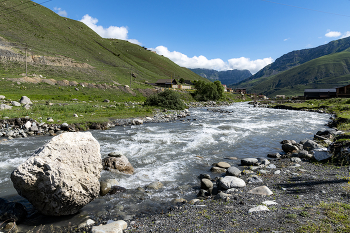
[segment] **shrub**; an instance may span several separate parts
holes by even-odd
[[[179,94],[176,92],[168,89],[163,92],[151,96],[146,99],[145,104],[145,105],[152,106],[156,106],[164,108],[178,110],[182,110],[186,108],[185,104],[183,102],[180,98]]]

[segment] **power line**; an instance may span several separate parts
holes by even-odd
[[[341,16],[348,17],[350,17],[350,15],[346,15],[335,13],[324,11],[317,10],[308,8],[301,7],[287,4],[275,2],[267,0],[259,0],[262,1],[267,2],[275,4],[287,6],[301,9],[312,11],[316,12],[329,14]]]

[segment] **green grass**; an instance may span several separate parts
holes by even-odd
[[[318,207],[322,213],[323,218],[316,222],[311,222],[306,225],[300,227],[297,232],[350,232],[350,218],[349,220],[350,212],[350,205],[345,203],[334,202],[336,203],[321,203]]]

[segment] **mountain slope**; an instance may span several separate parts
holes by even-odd
[[[284,55],[277,59],[271,64],[265,67],[254,75],[248,79],[251,80],[263,77],[268,77],[274,75],[305,63],[312,60],[323,56],[341,52],[344,51],[350,47],[350,37],[343,39],[332,41],[327,44],[319,46],[315,48],[293,51]]]
[[[214,81],[219,80],[222,84],[229,85],[237,83],[245,79],[249,78],[252,74],[247,70],[240,70],[234,69],[236,70],[219,71],[207,69],[203,69],[197,68],[199,69],[190,69],[190,70],[199,75],[211,81]]]
[[[102,83],[116,82],[122,84],[129,84],[132,73],[134,83],[154,82],[158,79],[175,78],[182,78],[191,80],[204,79],[185,68],[179,66],[168,59],[140,46],[121,40],[102,38],[88,27],[81,22],[62,17],[48,9],[31,1],[25,2],[18,0],[0,1],[0,38],[0,58],[0,64],[3,75],[14,76],[24,72],[21,59],[14,60],[4,57],[10,51],[24,58],[24,47],[28,47],[28,67],[29,73],[39,73],[49,78]],[[61,60],[70,58],[77,66],[64,65]],[[48,64],[45,58],[52,60],[57,60],[57,64]],[[8,43],[12,47],[5,47]]]
[[[238,86],[247,88],[251,93],[262,93],[269,96],[273,96],[278,94],[293,95],[303,95],[304,89],[311,88],[332,88],[350,84],[350,48],[342,52],[332,54],[320,57],[288,70],[269,77],[262,77],[252,80],[247,80],[237,85]]]

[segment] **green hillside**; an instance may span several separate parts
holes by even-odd
[[[324,45],[309,49],[298,50],[290,52],[284,55],[277,59],[271,64],[265,67],[255,74],[248,79],[251,80],[263,77],[268,77],[290,69],[297,66],[301,65],[307,62],[312,60],[323,56],[341,52],[347,50],[350,46],[350,37],[346,38],[332,41]]]
[[[81,82],[107,83],[130,84],[130,78],[133,73],[131,88],[145,88],[145,81],[154,82],[159,79],[174,78],[182,78],[192,80],[204,79],[185,68],[179,66],[168,59],[142,47],[122,40],[102,38],[88,27],[81,22],[62,17],[42,6],[30,1],[11,0],[0,2],[0,76],[5,77],[18,77],[19,73],[24,73],[24,62],[16,61],[8,61],[2,57],[6,51],[2,46],[10,44],[13,52],[24,56],[24,47],[28,47],[28,57],[51,58],[57,58],[58,65],[48,65],[43,62],[28,62],[28,74],[36,73],[49,78]],[[67,59],[71,58],[76,66],[63,66],[59,64],[61,59]],[[91,65],[86,68],[86,64]]]
[[[345,51],[324,56],[312,60],[303,64],[280,73],[279,74],[267,77],[263,77],[252,80],[250,80],[240,83],[239,86],[247,88],[251,93],[262,93],[268,96],[272,97],[279,94],[282,94],[290,96],[295,95],[303,95],[304,89],[313,88],[333,88],[350,84],[350,49],[346,49]]]

